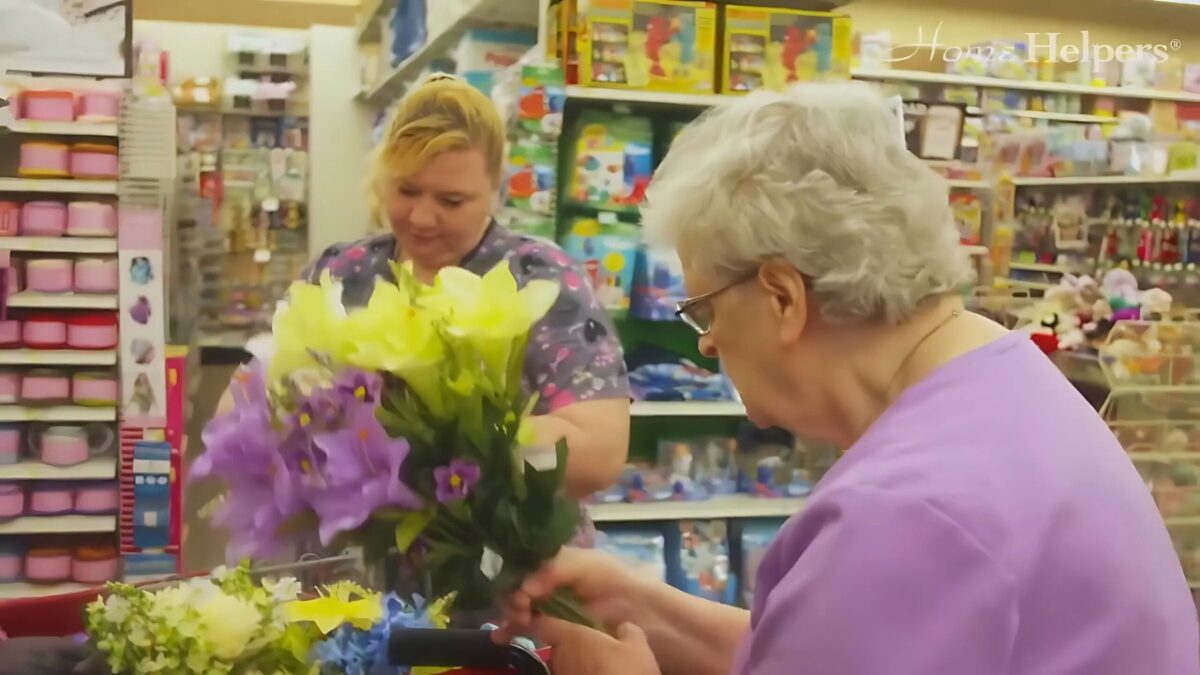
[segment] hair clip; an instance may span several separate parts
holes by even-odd
[[[425,81],[426,84],[442,81],[459,81],[460,78],[454,75],[446,73],[435,73],[428,76]]]

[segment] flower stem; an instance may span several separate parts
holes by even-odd
[[[534,610],[545,615],[582,625],[597,630],[604,630],[600,623],[584,609],[581,602],[567,589],[558,589],[547,599],[534,601]]]

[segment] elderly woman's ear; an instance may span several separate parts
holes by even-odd
[[[809,315],[808,283],[801,273],[783,258],[772,258],[762,265],[757,276],[757,283],[766,292],[771,310],[777,323],[780,341],[785,344],[791,344],[797,341],[807,326]]]

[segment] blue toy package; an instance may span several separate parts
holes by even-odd
[[[783,522],[777,521],[753,521],[744,525],[741,532],[741,600],[744,606],[748,608],[753,607],[753,599],[758,570],[768,550],[778,535]]]
[[[806,454],[798,449],[796,440],[785,431],[778,429],[758,429],[744,424],[739,430],[737,445],[737,460],[741,490],[760,497],[775,498],[794,498],[806,496],[812,491],[814,485],[806,468]]]
[[[603,209],[634,209],[643,199],[653,171],[651,144],[653,137],[650,119],[593,110],[584,110],[574,128],[572,148],[573,175],[569,188],[570,197],[577,202]]]
[[[640,247],[640,231],[636,226],[619,223],[613,214],[605,213],[598,219],[580,218],[572,222],[562,241],[564,251],[583,267],[589,278],[598,299],[608,311],[620,314],[628,311],[634,271]]]
[[[629,566],[639,575],[649,580],[663,583],[667,578],[667,565],[665,556],[666,538],[661,528],[648,527],[635,529],[623,528],[603,529],[597,532],[596,549],[603,551],[617,558]]]
[[[392,16],[392,23],[391,27],[395,37],[392,46],[392,66],[398,65],[424,46],[428,37],[426,0],[399,0],[396,10]]]
[[[736,603],[737,576],[731,572],[727,526],[724,520],[710,521],[681,521],[677,529],[671,531],[667,544],[668,583],[690,594],[717,602],[732,605]]]
[[[704,500],[716,495],[732,494],[737,491],[736,466],[733,456],[735,441],[730,438],[705,437],[689,440],[661,440],[658,445],[658,473],[665,476],[670,486],[672,499],[690,501]]]
[[[706,370],[685,359],[672,363],[648,363],[630,368],[629,377],[631,386],[635,399],[647,401],[718,401],[729,400],[725,379],[722,375]]]
[[[683,284],[682,266],[676,253],[646,248],[639,258],[634,278],[630,312],[631,317],[644,320],[665,321],[675,320],[676,305],[687,297]]]

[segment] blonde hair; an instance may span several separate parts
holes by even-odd
[[[435,156],[445,151],[475,148],[483,153],[487,171],[498,185],[502,171],[505,137],[503,122],[491,100],[478,90],[458,78],[443,73],[429,76],[412,90],[395,108],[389,118],[381,141],[374,150],[370,169],[372,186],[375,191],[389,179],[412,175],[421,169]]]

